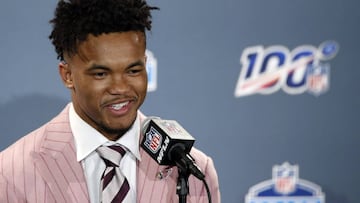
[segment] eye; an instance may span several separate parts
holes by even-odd
[[[107,76],[107,72],[103,71],[98,71],[93,73],[94,78],[98,79],[102,79],[106,77]]]
[[[128,74],[132,75],[136,75],[144,70],[144,68],[140,67],[132,67],[134,68],[130,68],[128,71]]]
[[[126,70],[126,74],[128,74],[130,76],[136,76],[140,75],[143,71],[146,71],[145,64],[143,60],[140,60],[136,61],[130,64],[129,65]]]

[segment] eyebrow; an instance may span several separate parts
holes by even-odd
[[[109,70],[112,69],[105,65],[102,65],[94,63],[95,64],[93,64],[86,70],[89,71],[100,69],[105,70]],[[140,65],[141,66],[145,66],[145,64],[142,60],[139,60],[135,61],[127,65],[126,68],[129,68]]]
[[[145,64],[142,60],[138,60],[134,62],[129,64],[127,67],[128,68],[129,68],[140,65],[141,66],[145,66]]]
[[[110,68],[104,65],[96,64],[92,64],[91,66],[87,68],[87,71],[98,70],[99,69],[106,70],[110,70]]]

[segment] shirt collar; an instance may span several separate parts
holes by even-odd
[[[134,123],[130,129],[120,138],[116,141],[111,141],[109,140],[99,132],[83,120],[80,117],[75,111],[72,102],[69,111],[69,116],[71,129],[74,136],[77,157],[77,161],[81,161],[85,158],[97,148],[102,145],[109,145],[117,143],[122,145],[126,147],[128,151],[129,151],[140,161],[139,143],[140,135],[140,119],[138,115]]]

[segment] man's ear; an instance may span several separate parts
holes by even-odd
[[[74,86],[72,78],[72,74],[71,70],[69,66],[65,61],[61,61],[58,66],[59,68],[59,73],[62,80],[64,84],[67,88],[72,89]]]

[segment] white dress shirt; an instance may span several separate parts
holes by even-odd
[[[130,185],[130,189],[123,202],[124,203],[136,203],[136,182],[137,168],[136,164],[137,160],[140,160],[139,144],[140,128],[140,121],[138,115],[132,127],[117,141],[111,141],[109,140],[96,130],[79,117],[75,111],[73,105],[71,104],[69,112],[70,126],[75,139],[77,161],[81,162],[84,172],[91,203],[99,203],[101,191],[100,186],[101,177],[105,168],[105,164],[96,151],[96,148],[102,145],[111,145],[117,143],[125,147],[127,152],[120,162],[120,169],[126,177]]]

